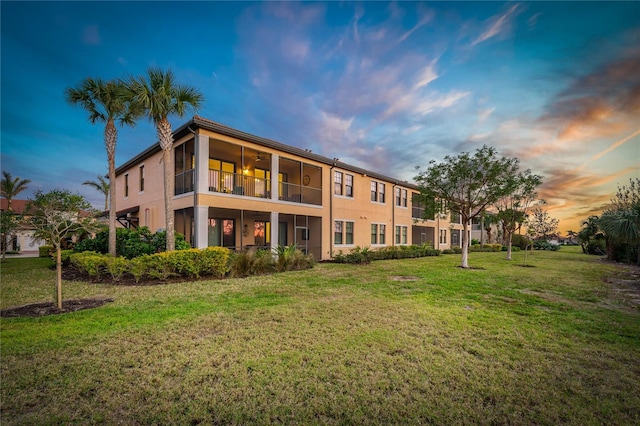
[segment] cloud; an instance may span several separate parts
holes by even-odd
[[[488,28],[483,31],[471,44],[471,48],[485,41],[509,30],[511,25],[511,20],[517,13],[519,5],[515,3],[508,11],[501,15],[494,16],[487,20]]]
[[[540,122],[556,129],[558,140],[576,139],[589,139],[616,134],[622,131],[637,130],[637,125],[631,129],[627,126],[632,122],[637,123],[637,118],[640,114],[640,53],[637,49],[621,53],[623,57],[618,57],[577,78],[564,90],[555,97],[547,108],[547,112],[540,117]]]
[[[486,121],[491,114],[495,111],[495,107],[491,107],[493,108],[487,108],[483,109],[478,112],[478,122],[482,122]]]
[[[98,25],[91,25],[86,27],[85,26],[82,36],[82,40],[83,44],[88,45],[101,45],[101,38],[98,29]]]
[[[598,159],[621,146],[627,142],[640,134],[640,129],[633,133],[617,141],[612,144],[606,149],[594,155],[591,159],[591,161]]]

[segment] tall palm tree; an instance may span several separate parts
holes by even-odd
[[[7,201],[7,212],[2,212],[2,222],[1,226],[2,230],[1,236],[2,240],[1,244],[2,260],[4,261],[8,245],[13,231],[17,227],[12,205],[13,198],[26,189],[31,180],[27,179],[13,178],[10,172],[4,171],[2,173],[2,178],[0,181],[0,196],[4,197]]]
[[[3,176],[0,182],[0,196],[4,197],[7,201],[7,211],[13,211],[12,205],[12,201],[15,196],[27,189],[27,185],[32,181],[28,179],[20,179],[18,176],[14,179],[10,173],[6,171],[2,171]]]
[[[164,195],[166,230],[166,250],[171,251],[175,249],[174,214],[172,205],[173,193],[173,184],[171,164],[171,150],[174,142],[172,128],[167,116],[174,114],[180,117],[184,116],[188,107],[198,109],[203,101],[203,96],[196,88],[178,84],[172,71],[152,67],[148,69],[147,75],[138,77],[129,77],[126,83],[130,93],[130,98],[156,126],[157,134],[162,151],[164,182]]]
[[[105,81],[99,79],[87,78],[79,86],[65,89],[65,98],[70,104],[82,106],[89,114],[89,121],[93,124],[98,122],[105,123],[104,136],[104,142],[107,153],[110,196],[109,215],[109,254],[116,257],[116,208],[115,161],[117,134],[116,121],[123,125],[135,125],[135,120],[139,114],[137,110],[128,101],[126,88],[119,80]]]
[[[108,181],[103,176],[99,175],[97,177],[98,181],[91,181],[89,180],[82,183],[82,185],[86,185],[91,187],[102,193],[105,197],[105,206],[104,211],[107,211],[109,208],[109,201],[110,185]]]

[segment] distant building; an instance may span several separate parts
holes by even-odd
[[[39,246],[45,245],[45,242],[41,240],[32,238],[34,231],[31,229],[20,229],[11,234],[7,242],[7,251],[28,252],[38,251]],[[12,202],[12,209],[15,214],[24,214],[28,200],[18,200],[14,199]],[[0,201],[0,211],[4,212],[8,211],[8,200],[2,198]]]

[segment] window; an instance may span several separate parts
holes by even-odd
[[[334,195],[343,195],[347,197],[353,197],[353,175],[345,174],[341,172],[335,171],[334,174]]]
[[[447,231],[441,228],[439,236],[439,240],[440,244],[446,244],[447,242],[447,238],[446,233]]]
[[[353,197],[353,175],[346,174],[345,177],[345,195],[348,197]]]
[[[195,158],[194,140],[192,139],[178,146],[174,150],[174,169],[175,173],[174,188],[174,194],[177,195],[194,191],[194,180]]]
[[[354,242],[354,222],[348,221],[334,221],[334,244],[338,245],[347,244],[352,245]]]
[[[459,240],[460,236],[460,231],[456,230],[452,230],[451,233],[451,244],[454,245],[458,245],[460,244]]]
[[[129,193],[129,176],[130,175],[126,174],[124,176],[124,196],[125,198],[128,197]]]
[[[408,231],[408,227],[407,226],[397,225],[395,228],[395,243],[398,244],[407,244]]]
[[[268,246],[270,243],[270,235],[271,231],[270,222],[266,221],[255,221],[254,226],[254,236],[255,240],[254,244],[257,246]]]
[[[405,207],[407,207],[407,190],[405,189],[399,188],[395,188],[395,190],[396,206]]]
[[[144,191],[144,165],[141,165],[139,168],[139,191],[142,192]]]
[[[385,201],[385,184],[380,182],[372,181],[371,184],[371,201],[374,202],[384,203]]]
[[[346,244],[353,244],[354,240],[353,241],[354,235],[354,223],[352,222],[346,222],[345,241]]]
[[[337,195],[342,195],[343,193],[342,185],[343,177],[343,173],[337,171],[335,172],[334,173],[334,194]]]
[[[381,244],[385,244],[385,224],[377,224],[373,223],[375,224],[371,224],[371,244],[374,245]]]

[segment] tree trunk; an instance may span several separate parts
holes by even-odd
[[[507,235],[507,255],[506,260],[512,260],[512,231],[509,231]]]
[[[110,194],[109,199],[109,256],[117,257],[116,236],[116,184],[115,161],[115,156],[117,133],[117,129],[113,121],[111,119],[105,127],[105,144],[107,152],[108,161],[109,189]]]
[[[164,150],[163,153],[164,183],[165,212],[166,232],[166,251],[171,251],[175,250],[175,236],[173,219],[172,196],[172,178],[173,174],[171,168],[171,150]]]
[[[58,309],[62,310],[62,274],[61,251],[61,245],[57,243],[56,248],[56,261],[57,283],[57,303]]]
[[[173,136],[170,123],[166,118],[163,118],[156,122],[157,128],[157,132],[161,148],[163,151],[162,158],[163,162],[164,182],[165,219],[166,239],[166,251],[171,251],[175,250],[175,235],[173,219],[174,215],[172,204],[173,194],[174,173],[171,166],[171,153],[173,142]]]
[[[468,261],[468,249],[469,243],[467,235],[468,231],[468,220],[464,220],[463,226],[462,245],[462,258],[461,267],[464,268],[469,268]]]

